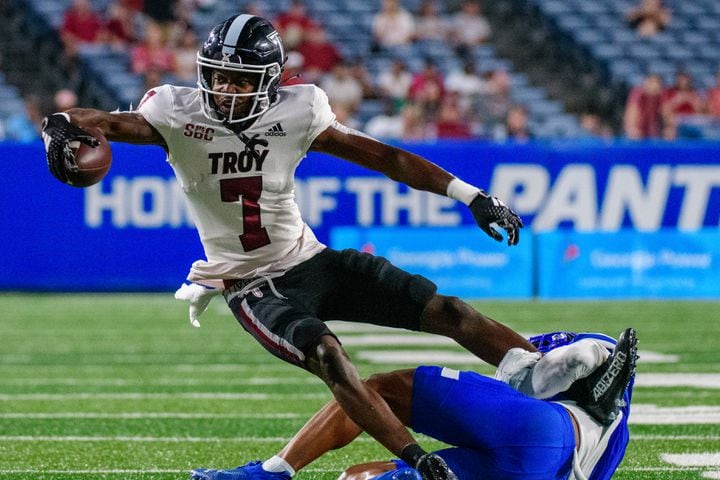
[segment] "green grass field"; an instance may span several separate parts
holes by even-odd
[[[186,479],[189,468],[204,466],[227,468],[274,454],[305,420],[331,397],[325,386],[309,374],[270,356],[238,326],[220,299],[213,300],[199,330],[188,325],[186,304],[173,300],[171,295],[35,295],[1,294],[0,307],[0,479]],[[478,302],[476,308],[526,334],[557,329],[596,330],[615,335],[628,325],[637,328],[641,344],[629,451],[614,479],[720,479],[720,362],[717,354],[720,336],[720,303],[678,302],[537,303]],[[436,337],[343,323],[334,326],[363,375],[428,362],[492,372],[489,366],[475,362],[461,349]],[[363,435],[356,443],[325,456],[297,475],[297,479],[334,479],[348,464],[388,458],[387,452]],[[421,437],[426,447],[439,447],[440,443]]]

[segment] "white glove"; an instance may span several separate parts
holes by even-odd
[[[189,309],[189,316],[190,322],[193,327],[199,328],[200,324],[198,319],[206,309],[213,297],[221,293],[221,289],[209,287],[194,283],[188,284],[182,284],[180,288],[174,294],[175,299],[182,300],[190,302]]]
[[[515,389],[518,390],[521,384],[525,378],[542,356],[541,352],[531,352],[518,347],[509,349],[499,364],[495,373],[494,378],[508,384]]]

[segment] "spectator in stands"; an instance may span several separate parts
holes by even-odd
[[[144,8],[144,0],[119,0],[119,3],[123,4],[123,6],[133,12],[133,14],[137,14],[143,12]]]
[[[108,44],[114,49],[123,51],[132,43],[136,41],[135,26],[135,12],[126,6],[124,2],[120,1],[114,1],[107,6],[107,19],[104,27]]]
[[[163,27],[167,47],[176,48],[182,41],[182,39],[188,29],[192,29],[192,18],[195,12],[198,8],[197,0],[178,0],[175,4],[175,8],[173,20]]]
[[[402,109],[403,128],[402,135],[402,140],[407,141],[418,141],[431,140],[435,138],[434,124],[427,118],[422,107],[416,104],[408,103]]]
[[[398,105],[391,99],[387,97],[383,103],[384,107],[383,112],[369,119],[363,131],[374,138],[386,140],[399,140],[403,138],[403,127],[404,123],[403,118],[398,112]]]
[[[307,30],[304,41],[295,49],[304,57],[304,69],[303,74],[306,83],[314,83],[319,82],[321,77],[330,72],[342,59],[341,55],[335,46],[327,40],[325,32],[320,26]]]
[[[477,0],[467,0],[461,5],[461,10],[453,16],[452,23],[451,38],[455,44],[456,50],[459,56],[464,57],[468,56],[472,47],[486,42],[491,37],[491,27],[487,19],[482,15],[480,2]]]
[[[461,70],[453,70],[447,77],[445,84],[447,90],[457,95],[459,102],[459,106],[462,111],[468,111],[470,108],[474,99],[487,92],[487,87],[486,82],[479,76],[474,62],[470,61],[466,61]]]
[[[31,143],[40,139],[40,125],[45,115],[42,110],[42,105],[40,97],[36,95],[29,95],[23,98],[24,107],[24,111],[14,113],[7,118],[5,124],[7,140],[23,143]]]
[[[603,138],[610,139],[613,135],[612,131],[602,120],[598,114],[588,111],[587,111],[580,114],[580,125],[585,137],[592,138]]]
[[[412,15],[400,5],[399,0],[383,0],[382,10],[373,17],[372,30],[374,45],[378,49],[410,44],[415,34],[414,20]]]
[[[442,73],[438,70],[434,62],[431,58],[427,58],[424,63],[424,68],[419,72],[414,75],[408,93],[408,99],[421,107],[426,115],[434,116],[437,112],[445,94],[444,82]]]
[[[353,112],[348,108],[346,104],[342,103],[335,103],[331,102],[330,106],[332,110],[335,115],[337,121],[343,125],[358,131],[361,129],[361,124],[359,120],[355,117]]]
[[[144,42],[132,48],[131,57],[132,71],[137,74],[145,74],[151,70],[164,74],[173,72],[175,68],[175,56],[173,51],[167,47],[163,30],[160,25],[153,22],[149,22],[146,27]]]
[[[287,86],[307,83],[305,79],[302,75],[302,71],[304,64],[304,59],[303,55],[296,51],[290,51],[287,55],[287,59],[282,74],[281,86]]]
[[[178,2],[177,0],[149,0],[144,2],[143,11],[151,21],[158,25],[165,34],[169,33],[165,30],[169,29],[176,18],[176,6]]]
[[[401,59],[395,59],[390,66],[391,67],[380,72],[378,79],[378,84],[382,95],[390,99],[394,102],[396,109],[399,110],[404,104],[408,96],[410,86],[413,80],[413,76],[408,69],[406,63]]]
[[[68,88],[64,88],[57,91],[53,97],[54,109],[55,112],[63,112],[70,109],[78,106],[78,97],[76,93],[72,90]]]
[[[447,20],[439,14],[436,0],[424,0],[420,5],[418,13],[415,19],[415,40],[430,40],[445,41],[448,37],[449,26]]]
[[[663,5],[662,0],[642,0],[640,4],[626,15],[626,19],[630,27],[634,28],[639,35],[644,37],[651,36],[666,28],[671,19],[671,12]]]
[[[62,25],[60,29],[60,34],[64,44],[66,55],[71,58],[76,56],[79,48],[86,44],[92,44],[101,40],[103,29],[103,21],[99,14],[94,11],[89,0],[73,0],[71,7],[65,12]]]
[[[335,105],[342,105],[351,114],[357,111],[363,96],[362,85],[352,75],[349,66],[344,62],[338,62],[330,73],[323,78],[320,86],[326,93],[330,102]]]
[[[629,94],[626,104],[624,115],[624,125],[625,133],[628,138],[637,140],[662,137],[664,130],[662,111],[663,81],[660,75],[650,74],[644,80],[642,85],[634,87]]]
[[[486,71],[483,75],[483,79],[485,83],[485,90],[477,99],[473,104],[473,109],[479,117],[483,119],[486,131],[498,130],[504,131],[504,126],[505,120],[513,104],[511,96],[511,89],[510,78],[507,72],[503,70]]]
[[[363,93],[363,98],[367,99],[370,98],[379,98],[380,95],[376,86],[372,79],[372,78],[366,67],[362,56],[358,56],[347,63],[351,74],[361,85]]]
[[[185,32],[181,35],[178,45],[174,48],[175,62],[174,74],[178,82],[190,86],[194,86],[197,80],[197,63],[198,39],[196,34],[192,28],[186,28]]]
[[[164,77],[164,73],[155,68],[150,68],[144,72],[143,76],[144,86],[143,90],[148,91],[151,89],[163,84],[166,83],[163,79]]]
[[[699,91],[694,88],[692,76],[686,72],[677,72],[675,80],[675,84],[663,92],[662,103],[662,111],[665,123],[668,128],[677,128],[677,126],[685,117],[702,113],[704,105],[703,99]]]
[[[521,105],[515,105],[509,109],[506,119],[505,124],[504,139],[508,139],[516,141],[526,141],[532,139],[534,136],[530,130],[529,125],[529,117],[527,109]]]
[[[707,111],[710,116],[720,119],[720,69],[717,70],[716,77],[716,82],[714,86],[708,90],[707,95]]]
[[[278,15],[273,24],[280,34],[283,40],[283,43],[286,49],[291,50],[295,48],[302,42],[307,31],[317,27],[317,24],[307,15],[306,8],[302,0],[293,0],[287,10]]]
[[[472,137],[471,125],[463,115],[456,100],[448,98],[441,105],[435,127],[436,129],[436,135],[438,139],[468,139]]]

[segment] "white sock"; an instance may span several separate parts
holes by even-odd
[[[265,471],[272,472],[286,472],[292,477],[296,473],[294,469],[282,458],[276,455],[262,463],[262,467]]]
[[[602,344],[592,339],[584,339],[572,344],[557,348],[544,355],[533,367],[520,386],[519,391],[535,398],[543,399],[551,397],[566,390],[577,380],[588,376],[608,358],[609,352]]]

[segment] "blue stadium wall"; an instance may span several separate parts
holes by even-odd
[[[386,256],[399,266],[432,278],[443,292],[469,298],[720,298],[720,143],[655,143],[575,141],[518,144],[466,143],[408,144],[402,146],[439,164],[465,180],[484,187],[511,203],[526,223],[519,246],[511,248],[494,242],[477,229],[466,208],[447,198],[414,191],[355,165],[319,154],[311,154],[298,167],[296,192],[306,220],[321,240],[337,248],[352,247]],[[101,184],[83,190],[62,185],[48,174],[41,143],[30,145],[0,144],[0,223],[2,243],[0,250],[0,291],[169,291],[182,283],[192,262],[204,255],[163,149],[114,144],[113,168]]]

